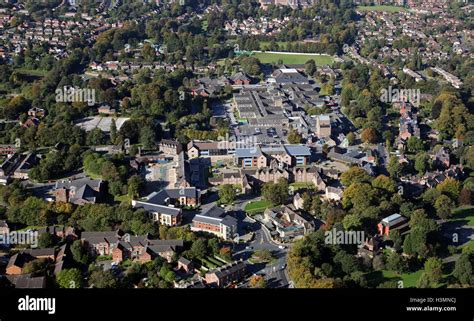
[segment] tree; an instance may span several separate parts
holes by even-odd
[[[430,288],[431,286],[431,284],[428,276],[426,272],[423,272],[419,279],[418,278],[417,284],[417,288]]]
[[[341,183],[345,186],[349,186],[354,183],[370,182],[371,178],[366,171],[362,168],[357,166],[353,166],[348,170],[341,174]]]
[[[353,145],[355,143],[356,137],[354,133],[353,132],[349,132],[346,137],[348,141],[349,146],[350,145]]]
[[[473,254],[468,252],[461,254],[460,258],[456,261],[454,270],[453,274],[461,284],[468,285],[474,285],[474,273],[473,269],[474,263]]]
[[[387,166],[387,170],[392,178],[395,178],[400,176],[402,172],[402,167],[397,157],[395,156],[391,156],[389,160],[389,162]]]
[[[396,189],[397,191],[397,186],[395,182],[391,178],[384,175],[380,175],[373,179],[372,182],[372,186],[376,188],[384,190],[390,193],[395,193]]]
[[[413,153],[415,152],[422,151],[424,148],[424,144],[422,140],[414,136],[411,136],[407,141],[407,145],[408,151]]]
[[[378,138],[378,136],[376,130],[372,128],[367,128],[362,131],[361,136],[362,141],[366,143],[376,143]]]
[[[102,271],[104,270],[96,270],[91,273],[91,274],[89,278],[89,282],[90,286],[92,286],[96,288],[117,288],[118,286],[118,281],[116,277],[114,275],[112,270]]]
[[[451,212],[455,205],[454,203],[448,196],[444,195],[440,195],[436,200],[434,206],[435,207],[437,216],[444,220],[451,216]]]
[[[205,257],[207,253],[207,248],[206,241],[203,239],[197,239],[192,245],[190,250],[190,254],[194,257],[192,258],[200,258],[198,259]]]
[[[313,76],[315,73],[317,69],[316,68],[316,64],[314,60],[312,58],[305,63],[305,71],[306,75],[311,76]]]
[[[387,268],[398,273],[399,274],[403,272],[404,272],[406,266],[402,256],[396,252],[392,252],[388,257],[387,262]]]
[[[80,240],[75,240],[71,246],[71,251],[74,261],[81,264],[86,265],[90,262],[91,259],[89,253]]]
[[[431,257],[426,261],[424,265],[424,269],[426,274],[426,276],[430,282],[434,284],[438,283],[441,279],[442,275],[442,268],[443,264],[441,259],[435,257]]]
[[[116,144],[115,143],[117,136],[117,128],[115,119],[113,118],[111,122],[110,131],[110,139],[112,144]]]
[[[72,268],[74,269],[66,269],[59,272],[56,278],[56,280],[58,284],[61,288],[80,288],[82,284],[82,274],[80,270],[76,269]]]
[[[264,184],[262,190],[262,196],[273,204],[278,205],[283,204],[287,200],[288,196],[288,183],[285,178],[281,178],[277,183],[269,182]]]
[[[469,205],[471,205],[471,192],[469,189],[463,188],[460,193],[459,198],[459,204],[464,206]]]
[[[290,144],[300,144],[302,140],[302,137],[296,130],[290,129],[290,131],[288,135],[288,140]]]
[[[145,125],[145,126],[141,128],[139,138],[140,136],[140,142],[146,149],[150,149],[154,147],[156,142],[156,135],[154,129],[149,126]]]
[[[229,184],[223,184],[225,185],[221,185],[218,192],[221,203],[227,204],[231,204],[235,201],[236,195],[235,189],[234,189],[233,185]]]
[[[391,239],[393,243],[393,247],[397,252],[401,250],[403,242],[403,239],[399,231],[400,230],[391,230],[390,233],[390,241]]]
[[[53,236],[49,233],[42,233],[38,238],[38,247],[41,248],[49,248],[53,246],[54,244],[54,240]]]
[[[270,261],[272,258],[273,257],[271,251],[267,249],[262,249],[255,251],[256,252],[252,255],[255,257],[259,259],[259,260],[266,261]]]
[[[354,230],[360,227],[362,223],[361,220],[361,218],[357,215],[353,214],[349,214],[344,217],[343,222],[342,221],[345,230]]]
[[[28,274],[32,273],[32,277],[33,276],[45,275],[49,265],[47,259],[38,259],[26,263],[24,264],[23,273]]]
[[[132,198],[140,197],[141,191],[142,193],[145,187],[145,182],[143,178],[141,176],[137,175],[132,175],[128,180],[128,195]]]
[[[266,284],[267,285],[264,277],[259,275],[256,275],[252,276],[249,282],[250,287],[253,288],[266,288]]]
[[[415,163],[414,168],[418,171],[419,175],[423,175],[429,168],[430,162],[429,164],[430,159],[429,155],[426,153],[418,153],[415,159]]]
[[[442,193],[450,197],[452,201],[456,201],[458,200],[461,187],[461,185],[459,181],[453,178],[448,178],[436,186],[436,189]]]

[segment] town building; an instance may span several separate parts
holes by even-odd
[[[95,180],[88,178],[80,178],[82,179],[70,180],[65,180],[57,181],[54,189],[54,193],[56,201],[59,202],[70,203],[78,205],[90,204],[94,204],[99,201],[102,197],[104,192],[104,182],[101,180]]]
[[[245,276],[246,272],[246,264],[242,261],[237,261],[225,265],[218,268],[210,271],[206,273],[205,278],[206,283],[211,286],[218,287],[224,287],[233,283],[242,281]]]
[[[154,192],[149,195],[143,200],[133,200],[131,205],[135,208],[143,208],[150,214],[154,221],[158,222],[161,224],[169,226],[176,226],[181,224],[182,215],[182,211],[181,207],[197,207],[200,205],[201,191],[194,187],[182,188],[164,189],[158,192]]]
[[[215,235],[225,240],[230,240],[234,238],[235,233],[237,233],[237,220],[233,217],[227,214],[223,208],[216,206],[214,206],[195,216],[192,221],[191,230],[198,232],[207,232]]]
[[[401,234],[407,233],[409,228],[408,225],[408,219],[400,214],[396,213],[384,218],[377,226],[379,234],[379,235],[384,236],[389,236],[390,232],[396,230],[400,230]]]

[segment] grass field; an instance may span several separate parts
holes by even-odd
[[[388,271],[384,270],[383,272],[382,270],[383,277],[388,280],[392,279],[401,280],[403,281],[403,287],[405,288],[412,287],[416,287],[416,284],[418,280],[423,272],[423,270],[419,270],[415,272],[409,273],[402,273],[401,275],[397,275],[396,273],[392,271]]]
[[[407,11],[407,9],[403,7],[387,5],[376,5],[374,6],[359,6],[358,5],[357,10],[364,11],[380,11],[391,12],[395,13],[400,12]]]
[[[313,59],[317,66],[328,65],[332,65],[333,61],[333,57],[326,55],[318,55],[298,54],[274,53],[262,52],[258,52],[253,54],[253,58],[254,57],[259,59],[261,63],[278,63],[279,60],[283,60],[283,64],[305,64],[309,60]]]
[[[257,201],[249,203],[245,206],[245,211],[249,213],[255,213],[262,212],[267,208],[272,207],[272,203],[266,200],[259,200],[261,201]]]
[[[465,206],[463,207],[459,207],[453,210],[451,218],[449,218],[449,221],[467,221],[467,225],[474,226],[474,206]]]
[[[126,195],[116,196],[115,195],[114,200],[117,202],[124,202],[131,203],[132,199],[129,195],[125,194]]]
[[[403,273],[399,275],[392,271],[384,270],[382,271],[375,271],[367,274],[366,276],[368,281],[374,286],[378,284],[382,283],[386,281],[399,281],[399,280],[403,281],[403,288],[415,287],[418,280],[423,272],[423,270],[419,270],[415,272],[409,273]]]
[[[293,187],[295,191],[301,189],[314,189],[315,185],[311,183],[301,182],[298,182],[290,184],[291,187]]]
[[[459,207],[453,210],[451,218],[449,218],[448,222],[454,222],[461,221],[466,222],[469,226],[473,226],[474,228],[474,206],[462,206],[464,207]],[[474,250],[474,240],[472,240],[459,246],[459,248],[469,247],[472,250]]]
[[[27,76],[42,77],[44,77],[47,73],[47,71],[37,69],[37,70],[28,69],[24,68],[18,68],[14,70],[16,71]]]
[[[281,51],[285,51],[286,49],[286,45],[289,43],[285,41],[276,41],[276,42],[280,48],[278,49]],[[259,46],[260,46],[260,50],[266,50],[267,46],[272,42],[268,41],[260,41]]]

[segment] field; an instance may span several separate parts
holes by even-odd
[[[370,283],[374,283],[373,285],[387,281],[391,281],[394,280],[399,281],[399,280],[403,281],[403,288],[415,287],[418,280],[423,272],[423,270],[419,270],[415,272],[409,273],[403,273],[399,275],[392,271],[384,270],[382,271],[375,271],[367,274],[367,279]]]
[[[302,189],[314,189],[314,187],[315,187],[313,183],[297,182],[298,183],[294,183],[290,184],[290,187],[293,187],[295,191]]]
[[[280,48],[279,47],[280,51],[285,51],[287,46],[288,42],[284,41],[276,41],[276,42]],[[260,44],[260,50],[267,50],[267,46],[272,42],[268,41],[260,41],[259,46]]]
[[[466,206],[464,207],[460,207],[453,210],[451,219],[450,217],[448,221],[466,221],[466,223],[470,226],[474,226],[474,206]]]
[[[270,208],[272,205],[272,203],[266,200],[259,200],[261,201],[257,201],[249,203],[245,206],[245,211],[249,213],[250,214],[258,213],[259,212],[263,212],[266,208]]]
[[[462,206],[464,207],[459,207],[453,210],[452,215],[448,220],[448,224],[451,222],[455,224],[456,224],[457,221],[459,225],[460,224],[464,225],[465,224],[474,227],[474,206]],[[460,248],[465,247],[467,247],[471,249],[474,249],[474,240],[471,239],[470,241],[463,244],[459,246]]]
[[[259,59],[261,63],[278,63],[279,60],[283,60],[283,64],[305,64],[309,60],[313,59],[317,66],[328,65],[332,65],[333,61],[332,57],[328,55],[320,55],[302,54],[280,53],[256,52],[252,56]]]
[[[47,73],[47,71],[37,69],[37,70],[22,68],[17,68],[14,70],[21,74],[26,76],[37,77],[44,77]]]
[[[400,12],[407,11],[407,9],[403,7],[387,5],[376,5],[374,6],[359,6],[358,5],[357,10],[364,11],[380,11],[391,12],[395,13]]]

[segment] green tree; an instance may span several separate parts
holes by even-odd
[[[77,269],[72,268],[74,269],[66,269],[59,272],[56,278],[57,284],[58,282],[59,287],[64,288],[80,288],[82,284],[82,275],[81,270]]]
[[[316,64],[314,60],[312,58],[305,63],[305,71],[306,75],[311,76],[313,76],[315,74],[316,70]]]
[[[136,198],[140,197],[140,195],[144,190],[145,186],[145,182],[144,180],[141,176],[137,175],[132,175],[128,180],[128,195],[132,198]]]
[[[407,145],[408,151],[413,153],[416,152],[424,150],[424,144],[422,140],[414,136],[411,136],[407,141]]]
[[[437,216],[444,220],[451,216],[452,209],[453,209],[455,205],[453,201],[447,196],[445,195],[440,195],[436,200],[434,206],[435,207]]]
[[[118,288],[119,283],[117,279],[111,270],[104,271],[102,270],[96,270],[91,273],[91,274],[89,278],[89,285],[95,288]]]
[[[414,168],[418,171],[419,175],[423,175],[429,168],[430,162],[430,158],[428,154],[426,153],[418,153],[415,159],[415,163]]]
[[[358,215],[353,214],[349,214],[345,216],[342,222],[345,230],[354,230],[359,228],[362,224],[361,219]]]
[[[346,137],[350,146],[354,145],[356,138],[355,134],[353,132],[349,132]]]
[[[195,258],[200,258],[198,259],[204,258],[207,254],[207,248],[206,241],[203,239],[199,239],[194,242],[193,243],[190,250],[190,254]]]
[[[225,204],[231,204],[235,201],[236,195],[235,189],[234,189],[233,185],[229,184],[225,184],[220,186],[218,194],[219,194],[220,201]]]
[[[474,263],[474,255],[468,252],[462,254],[456,262],[453,274],[461,284],[468,285],[474,285],[474,273],[473,269]]]
[[[41,248],[48,248],[53,246],[54,244],[54,240],[53,236],[49,233],[42,233],[38,238],[38,247]]]
[[[365,170],[360,167],[356,166],[353,166],[348,170],[341,174],[341,183],[345,186],[349,186],[354,183],[370,182],[371,181],[371,177],[369,176]]]
[[[387,166],[387,170],[392,178],[396,178],[400,176],[402,172],[402,167],[397,157],[395,156],[391,156],[389,160],[389,162]]]
[[[290,144],[300,144],[302,140],[302,136],[296,130],[290,129],[290,131],[288,135],[288,140]]]
[[[71,246],[71,251],[74,261],[81,264],[86,265],[90,262],[91,259],[89,253],[80,240],[75,240]]]
[[[435,257],[431,257],[425,262],[424,267],[425,272],[428,279],[431,283],[436,284],[441,280],[442,274],[442,268],[443,264],[441,259]]]
[[[436,189],[442,193],[450,197],[453,202],[457,201],[459,197],[459,195],[461,188],[461,183],[457,180],[453,178],[448,178],[436,186]]]
[[[285,203],[288,198],[288,183],[286,179],[282,178],[276,183],[270,182],[264,184],[262,190],[262,196],[273,204],[278,205]]]

